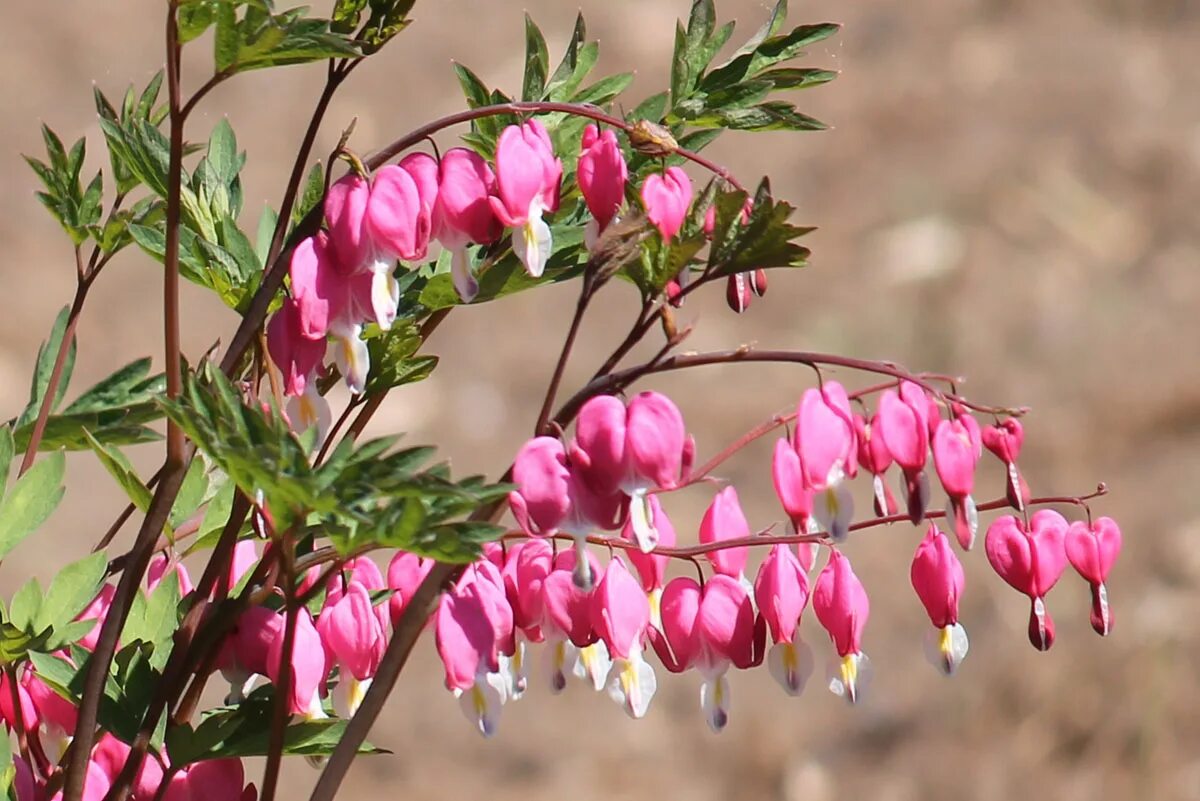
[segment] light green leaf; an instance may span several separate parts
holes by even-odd
[[[65,468],[65,454],[60,451],[38,460],[29,471],[16,482],[12,489],[0,503],[0,559],[2,559],[46,520],[59,504],[65,490],[62,484]]]
[[[33,628],[33,622],[37,618],[42,602],[42,592],[39,583],[36,578],[31,578],[21,586],[13,596],[10,604],[9,615],[9,622],[18,629],[25,631]]]
[[[59,628],[71,622],[95,597],[104,579],[108,560],[105,553],[97,552],[68,565],[57,572],[46,591],[35,619],[34,628],[39,631],[49,627]]]
[[[540,30],[528,13],[525,13],[525,33],[526,47],[525,68],[522,89],[522,99],[526,101],[541,100],[546,88],[549,59],[546,42]]]
[[[17,421],[18,428],[34,421],[39,413],[48,388],[54,365],[63,341],[70,314],[70,307],[64,306],[60,311],[52,328],[49,339],[40,346],[31,385],[29,402]],[[76,353],[76,339],[73,334],[65,356],[61,374],[51,406],[52,411],[58,407],[66,393],[73,370]]]

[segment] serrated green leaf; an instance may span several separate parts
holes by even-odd
[[[158,646],[168,642],[178,625],[178,608],[181,598],[178,575],[174,570],[168,572],[147,599],[144,614],[136,628],[127,623],[123,632],[122,642],[129,643],[140,641]]]
[[[217,5],[215,12],[216,30],[214,38],[214,63],[216,72],[230,72],[237,61],[240,42],[237,20],[236,7],[231,3],[222,2]]]
[[[15,483],[12,489],[0,502],[0,560],[22,541],[36,530],[56,509],[65,491],[62,484],[65,468],[65,454],[60,451],[36,461],[31,469]]]
[[[547,46],[544,37],[530,15],[525,13],[525,37],[526,47],[525,66],[521,98],[526,101],[541,100],[546,88],[546,83],[549,70],[549,58]]]

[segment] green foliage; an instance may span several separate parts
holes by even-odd
[[[105,576],[107,559],[103,553],[95,553],[59,570],[44,595],[36,579],[31,579],[17,591],[12,600],[8,617],[0,626],[0,662],[12,663],[24,659],[31,649],[54,651],[75,643],[89,632],[95,624],[95,620],[79,621],[74,620],[95,597]]]
[[[255,691],[240,704],[208,710],[195,728],[188,725],[173,726],[168,730],[166,742],[173,764],[184,765],[203,760],[230,757],[265,756],[267,751],[273,702],[273,687],[267,686]],[[291,724],[286,730],[283,753],[288,755],[321,756],[330,754],[343,734],[348,721],[330,718]],[[359,749],[360,754],[387,753],[365,742]]]
[[[15,423],[17,430],[30,425],[37,417],[45,400],[54,367],[65,338],[70,316],[70,308],[64,306],[57,315],[48,340],[39,347],[27,405]],[[73,370],[77,349],[76,341],[73,332],[65,354],[59,379],[51,405],[51,412],[60,405],[65,395]]]
[[[62,141],[49,126],[43,124],[42,132],[47,154],[47,163],[26,155],[25,160],[38,176],[46,191],[37,192],[37,197],[63,227],[75,245],[79,245],[87,239],[91,230],[99,223],[102,211],[103,179],[99,170],[84,188],[81,175],[86,152],[85,139],[81,138],[74,143],[68,153]]]
[[[16,481],[13,487],[0,501],[0,559],[2,559],[43,523],[57,507],[65,491],[63,480],[65,468],[65,454],[57,452],[35,462],[28,472]]]
[[[162,401],[167,414],[244,493],[252,496],[260,490],[280,530],[304,524],[328,537],[343,551],[362,545],[377,543],[409,550],[450,561],[467,561],[477,556],[480,543],[498,536],[503,529],[455,521],[483,504],[502,496],[508,489],[473,477],[454,482],[444,464],[421,468],[431,451],[419,447],[390,451],[395,439],[374,440],[360,445],[343,440],[322,466],[312,468],[306,449],[277,414],[270,414],[244,404],[234,387],[218,371],[206,370],[203,379],[190,375],[177,402]],[[413,519],[413,504],[419,504],[422,516],[418,527],[400,525]]]
[[[162,374],[149,375],[152,360],[145,358],[131,362],[86,391],[64,409],[49,416],[39,450],[69,449],[76,450],[89,448],[88,435],[107,445],[125,445],[158,440],[160,436],[147,426],[163,416],[154,399],[166,390]],[[14,423],[13,438],[17,448],[27,448],[35,419],[48,382],[49,367],[43,372],[43,362],[51,365],[61,336],[57,325],[40,353],[29,405]],[[57,396],[66,393],[70,370],[64,370]]]
[[[742,209],[746,195],[741,192],[718,193],[713,242],[708,259],[708,275],[720,277],[762,268],[806,266],[810,250],[797,244],[794,240],[814,229],[793,225],[787,221],[795,209],[790,204],[772,199],[768,180],[764,178],[755,194],[748,221],[742,222]]]
[[[436,356],[417,356],[416,353],[422,343],[417,326],[412,321],[399,321],[389,330],[367,340],[372,368],[367,380],[366,393],[371,394],[405,384],[418,382],[428,377],[437,366],[438,360]]]
[[[192,0],[182,6],[179,21],[180,38],[184,40],[195,38],[210,27],[215,27],[213,40],[214,72],[223,75],[269,67],[307,63],[336,58],[351,58],[360,55],[360,48],[354,40],[332,29],[330,20],[306,16],[307,8],[297,8],[275,14],[272,0]],[[344,7],[347,3],[339,3],[338,8]]]

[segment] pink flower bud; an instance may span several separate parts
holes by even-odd
[[[1064,518],[1056,511],[1043,509],[1032,515],[1028,532],[1020,518],[1010,515],[999,517],[990,525],[985,538],[985,550],[993,569],[1011,586],[1029,597],[1032,605],[1029,627],[1031,643],[1040,650],[1048,650],[1053,643],[1054,630],[1052,621],[1045,607],[1044,598],[1060,577],[1065,567],[1067,559],[1064,541],[1068,527]]]
[[[582,152],[578,160],[577,181],[582,195],[597,224],[598,232],[602,232],[610,223],[624,199],[625,186],[628,178],[628,168],[614,132],[609,129],[599,132],[596,125],[588,125],[584,131],[582,141]]]
[[[1090,524],[1078,521],[1071,524],[1064,539],[1067,558],[1075,569],[1090,585],[1092,596],[1091,622],[1094,630],[1103,637],[1112,630],[1112,613],[1108,601],[1106,582],[1109,574],[1120,552],[1122,541],[1121,531],[1116,522],[1108,517],[1100,517]]]
[[[754,598],[775,643],[791,642],[795,636],[802,613],[808,601],[809,591],[807,575],[795,553],[786,545],[778,544],[773,546],[769,554],[760,567],[754,585]]]
[[[286,638],[286,620],[276,636],[271,640],[266,657],[266,673],[277,687],[285,669],[292,671],[288,701],[291,714],[314,714],[319,707],[319,694],[324,690],[324,683],[329,671],[326,653],[322,640],[307,609],[299,609],[296,615],[295,634],[290,663],[284,660],[283,644]]]
[[[807,523],[813,512],[813,502],[812,491],[806,487],[800,458],[791,442],[787,439],[779,439],[775,445],[772,467],[772,476],[775,489],[783,507],[797,533],[807,533]]]
[[[454,249],[471,242],[483,244],[493,242],[498,238],[502,226],[496,218],[488,199],[496,190],[495,174],[485,160],[473,151],[462,147],[449,150],[442,156],[440,178],[434,216],[434,235],[447,249]]]
[[[515,561],[514,593],[510,593],[514,614],[514,625],[523,629],[529,639],[536,642],[542,639],[541,625],[544,615],[543,584],[553,567],[553,551],[549,543],[544,540],[527,540],[510,550],[510,561]]]
[[[917,547],[911,567],[909,578],[934,627],[943,628],[957,623],[959,614],[959,600],[962,594],[965,578],[961,563],[950,547],[948,539],[938,529],[936,525],[930,524],[927,534]]]
[[[1007,469],[1006,478],[1006,495],[1011,505],[1015,508],[1023,511],[1030,498],[1029,489],[1016,464],[1023,444],[1024,432],[1019,420],[1010,417],[1001,423],[983,429],[980,434],[983,445],[1005,463]]]
[[[394,591],[389,601],[389,613],[393,625],[397,625],[417,589],[433,567],[435,561],[404,551],[398,551],[388,565],[386,583],[388,588]]]
[[[539,536],[553,533],[563,521],[571,509],[569,474],[561,441],[550,437],[537,437],[528,441],[519,451],[513,465],[513,481],[518,488],[509,495],[510,508],[519,525],[529,534]]]
[[[591,624],[598,637],[603,640],[612,658],[628,660],[641,651],[641,641],[650,622],[650,607],[646,596],[637,582],[619,559],[613,558],[593,591],[591,602]]]
[[[693,189],[691,181],[686,172],[678,167],[669,167],[663,174],[653,173],[646,177],[641,190],[641,198],[649,220],[658,228],[664,240],[671,240],[681,229],[693,196]]]
[[[323,361],[326,350],[325,338],[311,339],[304,335],[300,305],[295,298],[286,298],[281,308],[270,320],[267,326],[267,344],[270,357],[283,374],[285,394],[289,396],[302,396],[313,375]]]
[[[726,286],[726,302],[729,308],[736,313],[741,314],[749,308],[754,296],[752,283],[747,273],[739,273],[728,276]]]
[[[604,494],[616,492],[625,480],[628,471],[626,447],[627,435],[626,427],[627,409],[621,399],[611,395],[599,395],[590,399],[581,407],[576,423],[575,438],[572,450],[572,466],[577,466],[580,474],[586,483],[597,492]]]
[[[702,544],[711,544],[726,540],[737,539],[750,536],[751,532],[749,524],[740,506],[737,493],[734,487],[729,486],[717,493],[707,510],[700,525],[699,539]],[[718,573],[736,578],[741,576],[748,558],[748,546],[723,548],[708,552],[706,556]]]
[[[973,544],[978,525],[977,513],[972,496],[975,469],[979,459],[971,434],[971,430],[961,417],[953,420],[942,419],[937,425],[933,436],[932,447],[936,471],[950,499],[949,515],[953,521],[955,534],[963,550],[969,550]]]
[[[99,637],[100,629],[111,605],[116,589],[114,585],[104,584],[98,594],[88,606],[76,616],[75,620],[79,621],[94,619],[98,622],[78,643],[84,650],[93,651]]]
[[[572,567],[563,568],[557,565],[542,581],[543,631],[547,638],[560,641],[564,639],[581,648],[593,643],[596,638],[592,628],[591,609],[591,590],[580,588],[575,581]]]
[[[177,561],[173,563],[165,554],[160,553],[152,559],[147,571],[147,592],[152,592],[166,576],[169,570],[173,570],[178,578],[180,595],[185,596],[193,591],[194,587],[186,568],[182,563]]]
[[[324,201],[324,210],[338,271],[347,276],[365,270],[370,260],[371,243],[364,225],[368,210],[371,188],[366,179],[354,173],[350,173],[331,185]]]
[[[344,671],[360,681],[373,677],[386,647],[386,636],[374,609],[366,587],[357,580],[351,580],[341,597],[332,602],[327,602],[317,621],[317,630],[326,649],[332,656],[335,663],[341,666]]]
[[[386,256],[410,261],[425,258],[431,228],[431,210],[437,194],[423,198],[416,179],[403,165],[387,165],[377,170],[372,184],[366,218],[367,228],[376,260]],[[436,177],[436,163],[426,154],[414,154],[413,158],[422,158],[432,165]],[[431,192],[436,193],[436,180]],[[427,196],[431,190],[427,187]]]
[[[681,479],[683,455],[687,439],[683,418],[677,406],[666,396],[656,392],[641,392],[629,402],[626,426],[626,448],[632,479],[625,490],[640,488],[675,488]]]
[[[805,486],[815,491],[821,491],[838,484],[845,477],[853,477],[857,470],[857,440],[847,394],[843,386],[835,381],[826,381],[820,389],[807,389],[803,395],[798,410],[793,443],[802,463]]]
[[[813,608],[818,620],[829,634],[839,655],[843,657],[861,652],[861,641],[863,630],[869,617],[870,605],[865,589],[853,571],[848,559],[838,551],[831,551],[829,560],[818,577],[813,595]]]
[[[558,209],[562,162],[555,157],[549,135],[542,123],[535,118],[520,125],[510,125],[500,134],[496,149],[496,173],[499,195],[490,200],[494,212],[505,226],[518,227],[545,211],[553,212]]]

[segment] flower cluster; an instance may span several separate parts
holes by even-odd
[[[353,393],[363,393],[371,364],[363,330],[370,322],[387,331],[396,317],[400,298],[395,263],[425,260],[432,242],[451,252],[451,273],[456,290],[464,303],[473,300],[480,289],[467,246],[495,243],[505,229],[511,229],[511,248],[530,276],[541,277],[553,248],[551,230],[544,217],[559,210],[564,170],[545,127],[536,119],[506,127],[497,140],[494,165],[469,148],[456,147],[438,157],[416,152],[367,176],[361,165],[331,186],[323,205],[325,228],[301,241],[291,253],[289,295],[267,326],[267,343],[272,360],[282,373],[283,393],[290,398],[289,417],[298,427],[328,428],[328,409],[316,389],[316,377],[324,372],[327,346],[332,339],[335,363]],[[589,215],[584,239],[590,251],[626,205],[629,166],[615,131],[588,124],[583,133],[575,180]],[[691,179],[683,169],[673,166],[646,176],[636,197],[648,220],[667,244],[680,234],[695,198]],[[728,277],[727,300],[738,313],[766,289],[766,273],[761,269]],[[682,303],[688,278],[686,269],[668,283],[666,291],[673,304]],[[715,207],[708,206],[702,230],[711,238],[715,222]],[[747,203],[741,220],[748,223],[751,207]]]

